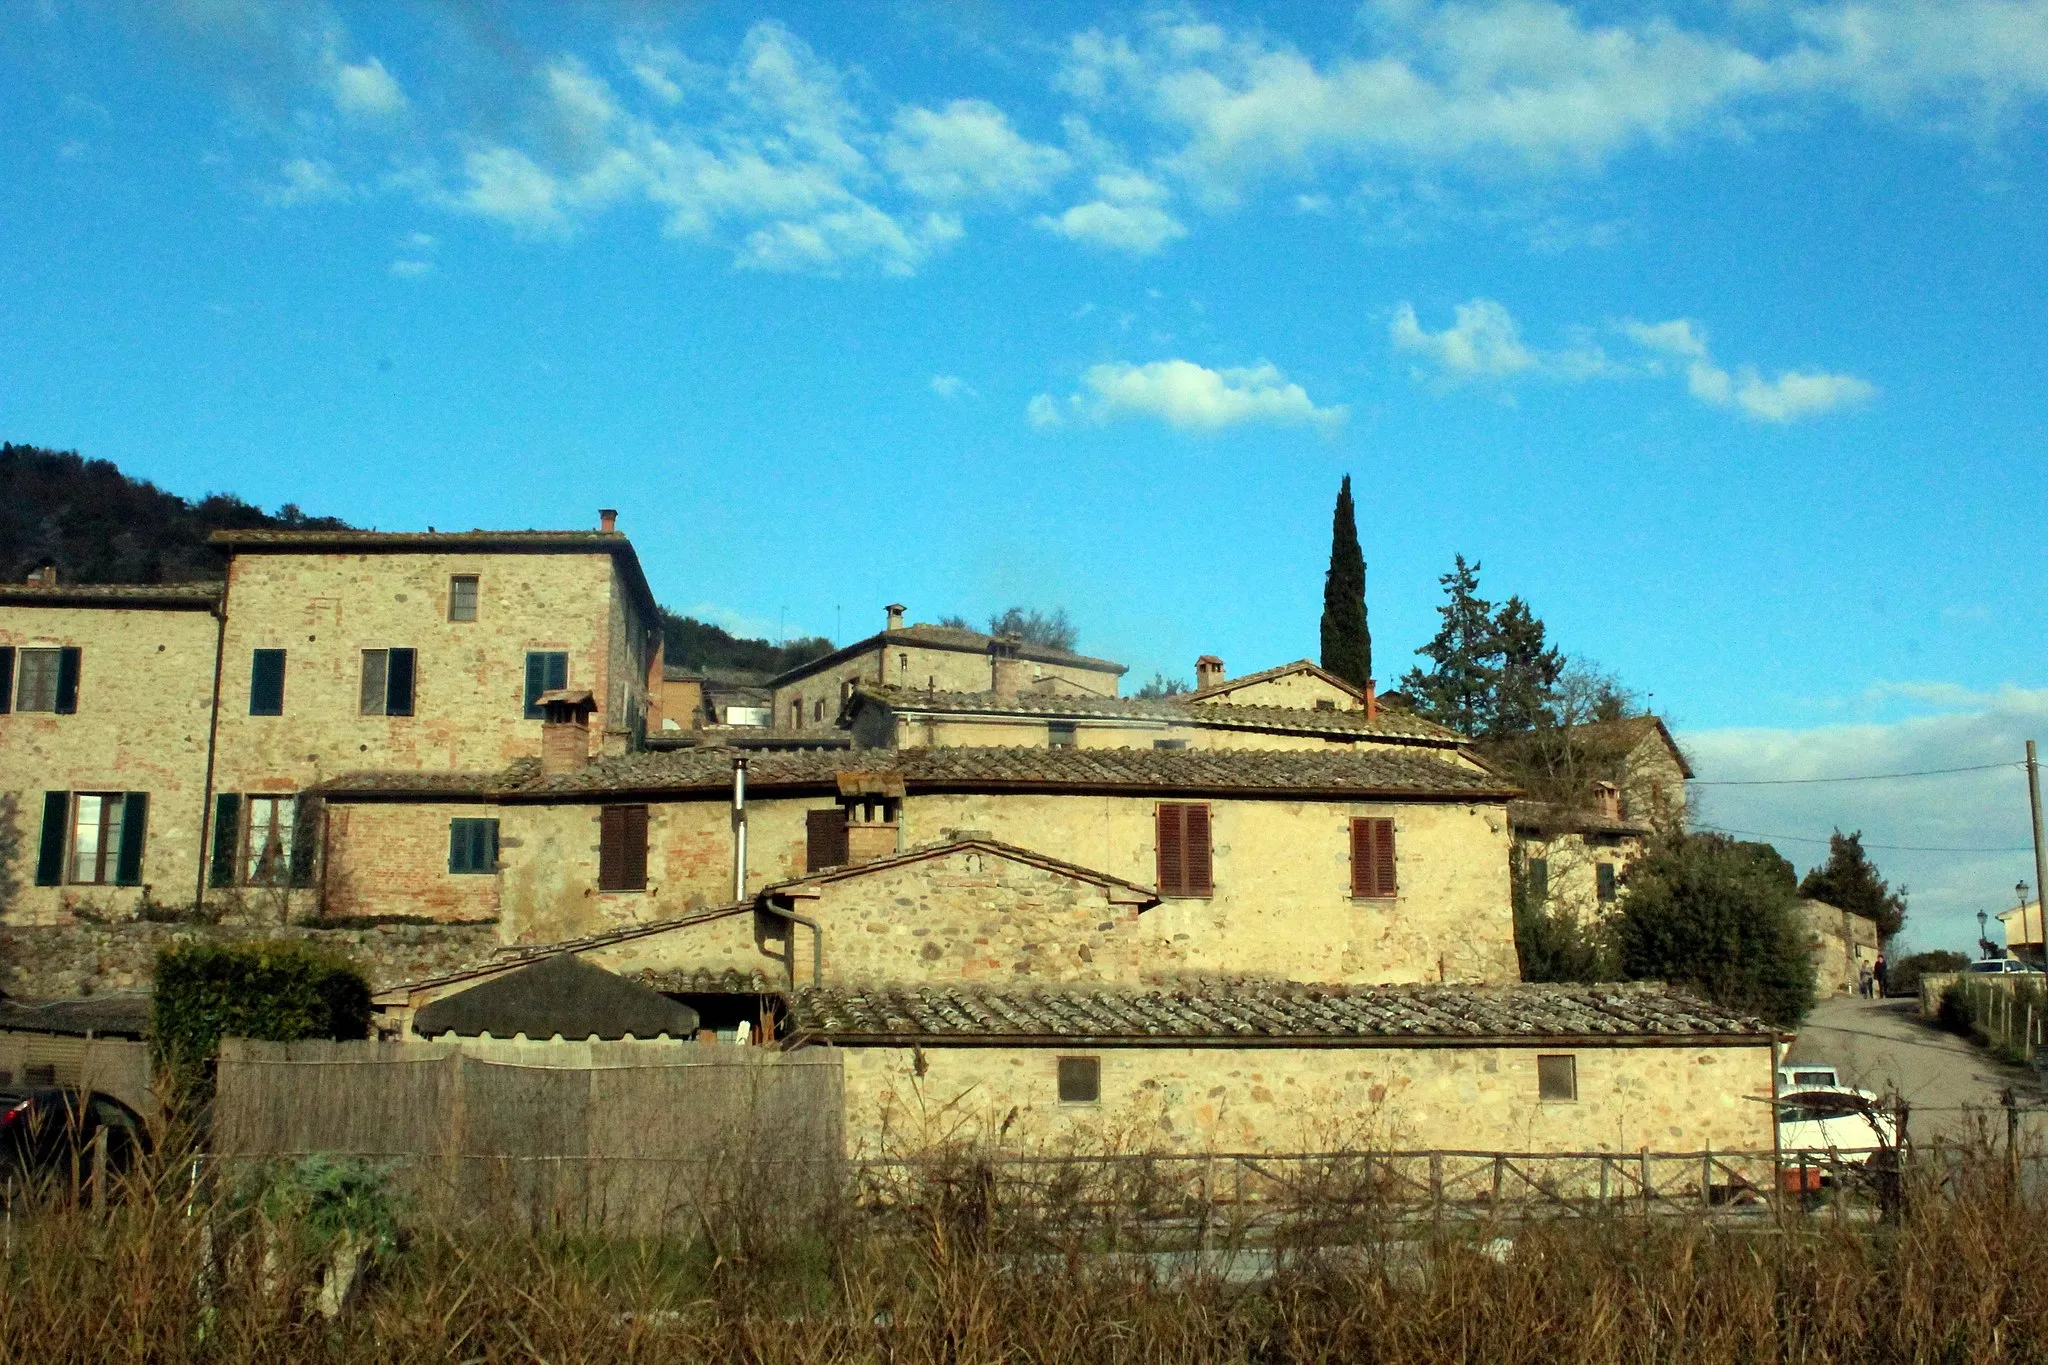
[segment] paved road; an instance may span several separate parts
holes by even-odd
[[[1834,1063],[1848,1083],[1886,1095],[1895,1090],[1913,1106],[1910,1127],[1914,1139],[1965,1137],[1979,1120],[1969,1111],[1999,1110],[2000,1092],[2010,1085],[2022,1104],[2044,1104],[2043,1090],[2033,1071],[2003,1065],[1975,1046],[1920,1020],[1916,1000],[1869,1001],[1838,995],[1815,1006],[1787,1056],[1796,1061]],[[2048,1113],[2036,1113],[2025,1119],[2029,1135],[2048,1141]],[[1994,1130],[2002,1140],[2004,1123],[2001,1112],[1990,1114]]]

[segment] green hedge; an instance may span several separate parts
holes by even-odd
[[[371,1009],[369,982],[347,960],[302,942],[286,940],[231,944],[191,944],[160,952],[155,975],[152,1033],[160,1064],[169,1068],[194,1100],[210,1095],[213,1067],[222,1037],[280,1041],[311,1039],[362,1039],[369,1034]]]

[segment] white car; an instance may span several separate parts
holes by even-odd
[[[1781,1097],[1804,1091],[1819,1091],[1858,1095],[1866,1101],[1876,1101],[1877,1097],[1873,1092],[1847,1085],[1841,1079],[1838,1069],[1833,1064],[1819,1063],[1787,1063],[1777,1069],[1777,1089]]]
[[[1801,1152],[1861,1159],[1896,1144],[1895,1122],[1864,1092],[1845,1090],[1796,1090],[1781,1096],[1777,1102],[1778,1139],[1780,1151],[1787,1160],[1795,1160]]]
[[[1964,970],[1967,975],[2042,974],[2042,968],[2013,958],[1986,958],[1970,963]]]

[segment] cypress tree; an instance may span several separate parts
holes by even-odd
[[[1321,666],[1327,671],[1362,689],[1372,674],[1371,645],[1365,600],[1366,567],[1358,537],[1349,475],[1344,476],[1334,509],[1331,557],[1326,579],[1321,626]]]

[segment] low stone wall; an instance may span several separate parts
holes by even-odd
[[[1947,987],[1959,978],[1960,973],[1932,973],[1921,976],[1919,984],[1920,1009],[1924,1018],[1932,1019],[1938,1016],[1941,998]],[[2000,978],[1993,977],[1988,979],[1996,981]]]
[[[352,959],[376,989],[483,963],[501,947],[496,924],[389,925],[344,929],[129,922],[0,927],[0,991],[16,999],[68,998],[106,991],[148,989],[159,950],[180,944],[265,939],[305,939]]]

